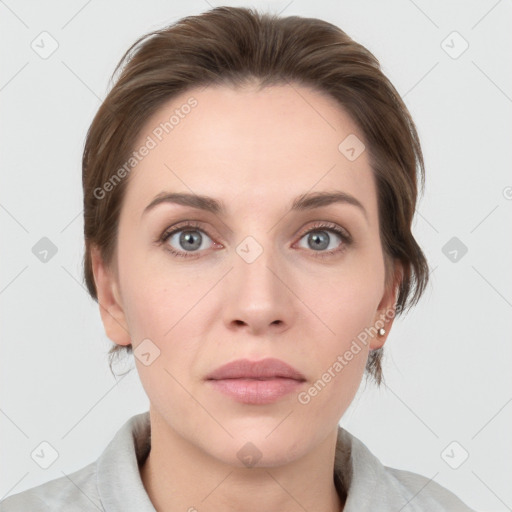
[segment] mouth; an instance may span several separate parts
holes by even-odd
[[[207,380],[242,379],[267,379],[284,378],[302,381],[306,380],[304,375],[295,368],[287,363],[278,359],[272,358],[268,358],[256,361],[252,361],[247,359],[241,359],[230,362],[216,369],[207,376]]]
[[[258,405],[268,404],[278,400],[293,392],[297,392],[302,385],[304,381],[280,377],[260,379],[249,378],[211,379],[207,381],[214,389],[226,395],[239,402],[247,404]]]
[[[268,358],[258,361],[252,361],[245,359],[234,361],[220,367],[207,376],[206,381],[213,389],[224,394],[241,403],[256,405],[272,403],[297,390],[306,380],[305,376],[295,368],[280,360],[272,358]]]

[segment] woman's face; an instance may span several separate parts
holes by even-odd
[[[385,271],[380,239],[376,189],[361,132],[333,99],[300,85],[272,86],[261,91],[248,87],[236,90],[223,85],[191,90],[165,104],[143,127],[135,147],[140,159],[131,173],[120,216],[116,270],[113,274],[95,269],[101,303],[110,311],[101,310],[108,336],[118,344],[133,344],[137,369],[155,415],[179,436],[221,461],[241,466],[240,454],[253,442],[264,466],[277,465],[306,454],[330,434],[353,399],[362,378],[369,350],[381,347],[386,337],[362,337],[396,301],[392,291],[384,288]],[[207,380],[208,375],[220,366],[238,359],[256,361],[267,358],[280,359],[300,371],[305,381],[238,382],[235,396],[221,392],[222,382]],[[306,203],[300,208],[292,208],[297,199],[320,194],[343,193],[350,201]],[[156,198],[171,193],[188,195],[197,206],[164,201],[147,208]],[[197,207],[214,201],[224,207],[216,212]],[[287,393],[274,395],[279,382],[288,382]],[[177,228],[181,229],[159,243],[165,233]],[[212,201],[197,201],[198,196],[208,196]]]

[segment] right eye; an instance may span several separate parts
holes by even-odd
[[[211,240],[211,237],[202,229],[200,229],[198,224],[189,222],[167,229],[160,238],[160,242],[165,245],[165,249],[174,255],[180,257],[188,257],[195,256],[195,253],[207,249],[204,236]],[[212,241],[214,246],[220,246],[220,244]]]

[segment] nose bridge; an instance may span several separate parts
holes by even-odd
[[[273,242],[272,232],[267,233],[261,229],[258,234],[246,236],[235,248],[233,255],[233,269],[228,276],[226,304],[230,304],[225,311],[225,320],[229,323],[245,323],[253,330],[261,330],[273,325],[289,325],[293,312],[293,298],[288,289],[283,283],[288,280],[283,270],[284,266],[280,264],[280,258],[279,251]]]
[[[254,235],[248,235],[236,246],[234,262],[234,279],[236,279],[236,286],[241,300],[245,295],[252,301],[261,301],[263,302],[276,300],[276,294],[282,293],[278,283],[274,274],[276,263],[279,258],[273,243],[271,233],[264,233],[253,236]]]

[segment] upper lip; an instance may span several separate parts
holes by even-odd
[[[253,361],[246,359],[241,359],[230,362],[219,367],[209,374],[206,378],[208,380],[214,380],[244,378],[262,379],[279,378],[288,378],[301,381],[306,380],[303,374],[293,367],[281,360],[274,358],[267,358],[257,361]]]

